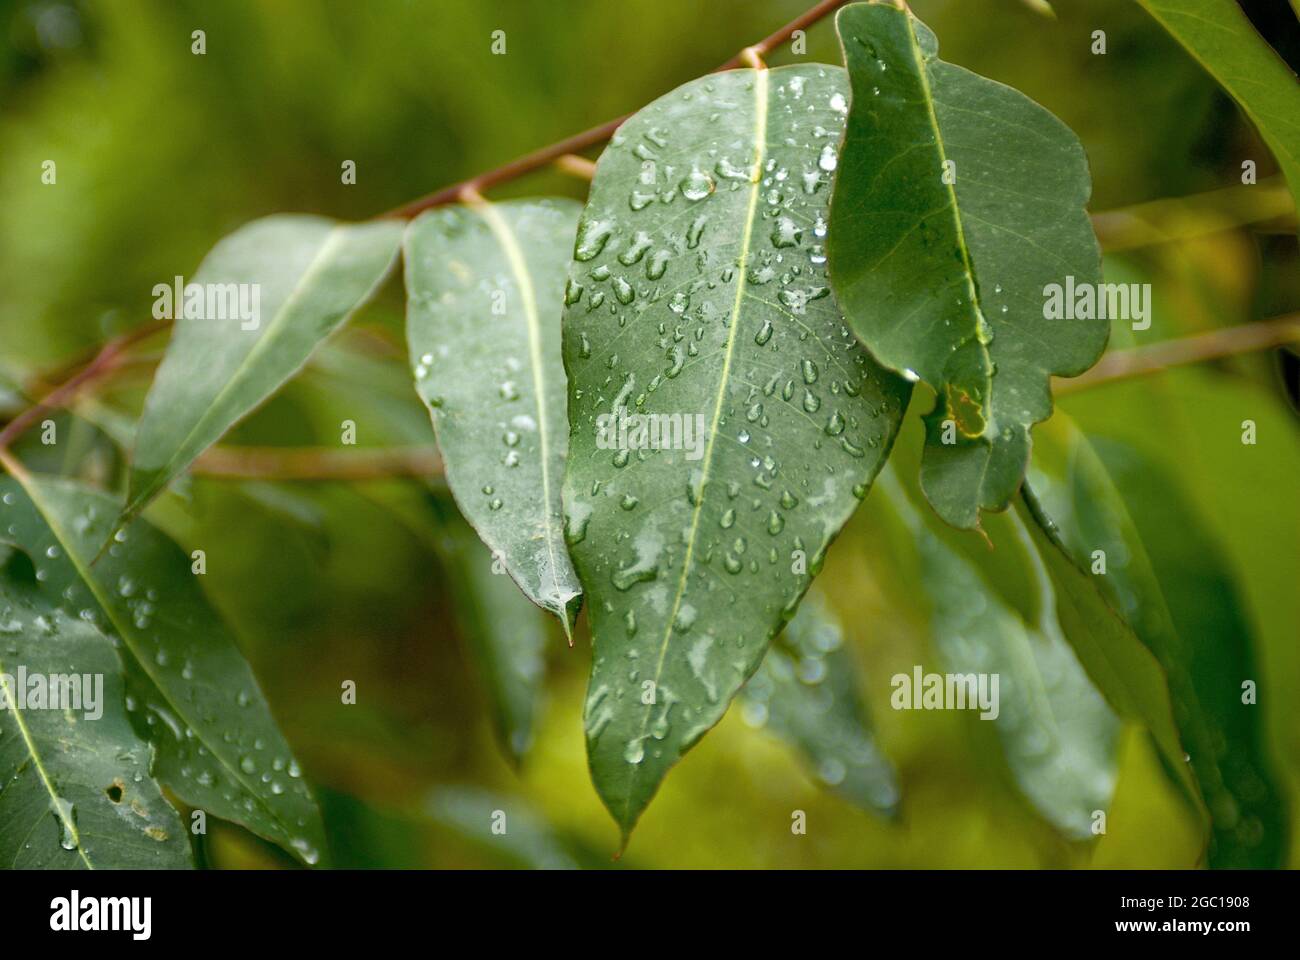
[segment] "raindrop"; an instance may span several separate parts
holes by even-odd
[[[613,231],[613,224],[609,221],[597,219],[593,220],[584,220],[580,229],[578,240],[574,255],[578,261],[589,261],[601,253]]]
[[[686,199],[693,201],[699,201],[710,195],[715,190],[715,183],[709,175],[696,168],[678,185],[683,195]]]

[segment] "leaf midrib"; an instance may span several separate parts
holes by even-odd
[[[972,334],[977,343],[984,362],[984,370],[991,369],[992,363],[988,346],[979,339],[978,332],[979,318],[983,313],[975,280],[975,273],[964,231],[960,209],[954,183],[947,183],[941,174],[940,181],[949,195],[949,203],[971,304],[976,314],[976,329]],[[934,108],[935,101],[925,60],[917,39],[911,15],[904,14],[907,18],[906,24],[909,47],[923,90],[923,97],[942,171],[948,159],[944,140]],[[986,393],[981,405],[990,412],[985,424],[985,434],[992,421],[992,376],[984,376]],[[936,389],[941,385],[933,384]]]
[[[85,853],[76,824],[71,818],[65,814],[60,802],[63,798],[59,796],[45,768],[39,752],[27,726],[21,715],[22,711],[17,708],[18,701],[11,689],[4,679],[8,674],[0,661],[0,683],[10,703],[15,705],[9,712],[15,721],[42,782],[51,799],[53,809],[65,828],[69,830],[75,842],[78,853],[88,869],[92,870],[96,869]]]
[[[553,526],[551,483],[551,465],[546,412],[543,407],[545,381],[541,343],[541,333],[535,291],[526,259],[510,226],[495,205],[479,199],[468,204],[487,224],[506,256],[520,289],[528,331],[530,359],[537,415],[539,450],[541,460],[544,509],[545,538],[553,579],[558,589],[560,567],[555,552],[556,535]],[[569,632],[568,613],[564,608],[555,611],[564,622],[565,632]]]
[[[707,495],[708,482],[713,462],[713,451],[723,404],[727,391],[747,279],[747,266],[760,191],[760,184],[767,147],[768,71],[764,68],[755,70],[754,96],[755,102],[755,157],[747,206],[746,221],[740,244],[740,254],[736,269],[737,289],[729,320],[727,345],[701,470],[700,494],[694,507],[678,587],[667,619],[653,681],[657,701],[661,677],[673,629],[688,582],[701,514]],[[642,765],[636,763],[633,767],[624,799],[623,829],[626,833],[631,808],[633,788]],[[642,723],[638,741],[644,741],[652,709],[642,711]]]

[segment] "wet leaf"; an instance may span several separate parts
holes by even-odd
[[[117,508],[111,497],[74,483],[24,474],[0,479],[0,529],[35,561],[40,595],[72,617],[86,620],[122,642],[118,648],[126,669],[128,704],[156,747],[153,775],[187,804],[243,825],[312,865],[323,857],[323,833],[317,806],[234,638],[198,587],[190,556],[144,521],[113,536],[112,545],[92,568],[97,549],[111,537]]]
[[[1066,634],[1057,591],[1018,512],[988,518],[993,551],[1011,552],[1036,595],[1032,612],[1010,600],[1003,586],[987,578],[974,551],[987,552],[987,547],[942,527],[916,506],[891,471],[880,486],[915,542],[921,579],[930,607],[933,645],[942,663],[942,673],[963,677],[985,678],[989,693],[996,676],[995,711],[971,711],[996,729],[1009,768],[1018,786],[1039,812],[1064,834],[1075,839],[1092,838],[1096,812],[1108,810],[1115,786],[1119,722],[1079,661]],[[922,674],[941,672],[922,664]]]
[[[859,3],[839,11],[837,24],[852,86],[852,100],[830,222],[830,267],[836,296],[857,334],[878,362],[932,386],[939,396],[929,417],[921,478],[926,497],[944,520],[963,529],[979,526],[981,510],[1003,510],[1020,485],[1029,456],[1031,426],[1051,415],[1050,375],[1078,375],[1097,361],[1107,340],[1106,319],[1048,319],[1048,289],[1058,284],[1064,316],[1075,316],[1073,291],[1100,280],[1100,253],[1084,207],[1092,185],[1078,138],[1050,113],[1017,91],[938,59],[935,35],[907,11],[886,3]]]
[[[344,225],[312,216],[278,215],[251,222],[219,242],[187,284],[205,292],[197,317],[173,303],[176,320],[172,339],[147,398],[137,436],[124,521],[130,519],[194,459],[295,374],[319,344],[369,298],[392,266],[401,236],[402,224],[385,221]],[[216,303],[216,293],[235,293]],[[237,304],[242,309],[227,309],[224,304]]]
[[[564,359],[569,381],[570,457],[564,485],[567,537],[589,604],[595,656],[585,712],[590,765],[597,790],[626,837],[670,767],[718,720],[798,604],[831,541],[867,491],[891,445],[908,393],[906,382],[881,370],[855,341],[829,295],[823,246],[829,189],[847,94],[841,69],[807,64],[768,71],[741,70],[695,80],[653,103],[624,124],[600,160],[579,231],[564,313]]]
[[[568,632],[581,604],[581,591],[563,540],[561,485],[567,445],[565,379],[560,354],[560,322],[566,269],[580,206],[567,200],[530,200],[493,204],[482,202],[426,212],[410,225],[405,240],[408,309],[407,332],[417,391],[430,409],[450,487],[463,513],[530,599],[559,616]]]
[[[126,711],[121,666],[110,639],[90,623],[72,617],[41,599],[6,570],[0,570],[0,703],[0,819],[0,864],[19,869],[192,868],[188,832],[150,774],[152,751],[134,732]]]
[[[1274,155],[1300,207],[1300,85],[1295,74],[1259,34],[1238,4],[1206,0],[1139,0],[1144,8],[1225,88],[1252,121]]]
[[[1288,816],[1282,788],[1265,749],[1265,725],[1260,700],[1272,692],[1256,659],[1254,633],[1221,550],[1183,494],[1180,482],[1129,447],[1101,439],[1090,441],[1074,428],[1067,433],[1064,469],[1049,488],[1067,547],[1080,561],[1104,559],[1105,573],[1094,578],[1167,673],[1174,718],[1210,818],[1209,867],[1270,869],[1284,864],[1288,843]]]
[[[817,780],[865,810],[888,816],[895,815],[900,794],[893,768],[878,746],[857,677],[857,663],[844,645],[844,629],[830,606],[815,593],[806,597],[794,618],[772,646],[757,673],[747,682],[742,697],[743,716],[751,725],[760,726],[793,745],[803,755]]]

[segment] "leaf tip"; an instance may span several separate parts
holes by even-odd
[[[560,620],[569,647],[574,648],[574,637],[573,633],[582,606],[583,596],[580,592],[569,596],[557,607],[552,609]]]

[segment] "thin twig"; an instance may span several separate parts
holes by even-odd
[[[199,457],[191,469],[195,474],[232,479],[271,478],[285,480],[366,480],[405,477],[426,478],[441,475],[441,462],[431,447],[383,447],[343,450],[331,448],[229,447],[212,447]]]
[[[495,169],[448,186],[382,214],[379,218],[396,218],[409,219],[426,209],[455,202],[466,188],[471,188],[481,193],[494,186],[510,181],[547,165],[566,154],[576,154],[608,140],[632,114],[627,114],[542,148]],[[789,39],[797,31],[812,25],[846,4],[850,0],[823,0],[760,42],[747,47],[712,72],[720,72],[747,66],[746,56],[761,58]]]
[[[91,361],[80,370],[51,391],[38,402],[20,413],[0,430],[0,449],[5,449],[34,423],[43,413],[64,407],[84,386],[102,377],[125,362],[124,353],[130,346],[152,335],[165,327],[167,322],[157,322],[145,325],[106,343]]]
[[[1151,374],[1171,367],[1192,364],[1206,360],[1252,352],[1300,341],[1300,313],[1242,325],[1107,354],[1091,369],[1079,377],[1067,379],[1059,378],[1054,381],[1054,394],[1061,395],[1124,379]]]

